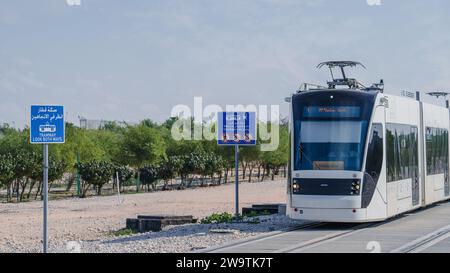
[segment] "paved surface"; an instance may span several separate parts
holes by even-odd
[[[425,253],[450,253],[450,238],[448,238],[444,240],[431,247],[424,251],[422,252]]]
[[[234,244],[224,248],[210,249],[210,252],[288,252],[301,253],[299,252],[322,253],[337,252],[341,253],[350,252],[366,253],[371,252],[439,252],[450,253],[450,202],[435,205],[428,208],[415,211],[381,223],[363,224],[319,224],[313,227],[294,230],[259,238],[255,240]]]

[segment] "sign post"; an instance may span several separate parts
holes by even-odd
[[[235,217],[237,218],[239,215],[239,181],[238,183],[239,177],[239,171],[238,173],[239,165],[239,145],[235,145]]]
[[[76,182],[77,190],[77,195],[80,199],[81,195],[81,186],[80,177],[79,164],[80,162],[79,151],[77,151],[77,173],[76,180],[77,184]]]
[[[235,214],[236,220],[239,216],[239,146],[247,146],[256,145],[257,134],[256,127],[256,116],[255,112],[218,112],[218,119],[217,127],[218,137],[218,145],[223,145],[234,146],[235,150]]]
[[[43,203],[44,201],[43,208],[43,252],[46,253],[48,252],[48,167],[49,169],[48,162],[48,144],[43,144],[43,166],[44,170],[43,177],[43,190],[44,198]]]
[[[120,183],[119,176],[119,172],[116,172],[116,184],[117,188],[118,198],[119,205],[121,204],[120,191]]]
[[[43,252],[48,253],[48,170],[49,166],[48,159],[48,144],[55,143],[64,143],[65,139],[65,132],[64,111],[63,106],[31,105],[30,144],[43,144],[43,220]]]

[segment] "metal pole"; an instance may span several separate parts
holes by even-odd
[[[43,144],[43,148],[44,160],[43,165],[44,169],[43,178],[43,192],[44,196],[43,213],[44,213],[43,218],[43,252],[46,253],[48,252],[48,167],[49,169],[48,162],[48,144]]]
[[[79,156],[79,152],[77,150],[77,196],[80,197],[81,195],[81,185],[80,181],[79,164],[80,160]]]
[[[118,199],[119,204],[121,204],[120,191],[120,187],[119,174],[120,173],[116,172],[116,183],[117,187]]]
[[[239,164],[238,166],[239,150],[239,145],[235,145],[235,214],[236,220],[239,216],[239,176],[238,172]]]

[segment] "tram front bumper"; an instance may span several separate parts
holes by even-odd
[[[346,223],[361,222],[365,222],[368,220],[367,217],[366,209],[356,208],[357,209],[339,208],[340,209],[332,208],[309,208],[293,207],[288,210],[288,215],[291,219],[300,220],[314,221],[327,222],[341,222]]]

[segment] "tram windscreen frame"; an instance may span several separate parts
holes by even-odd
[[[342,91],[314,91],[294,96],[293,103],[294,127],[294,162],[293,166],[294,170],[334,170],[361,171],[370,118],[372,113],[376,92]]]

